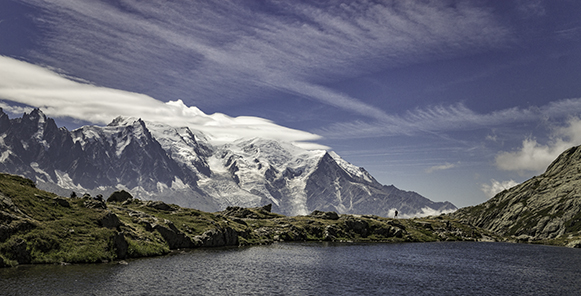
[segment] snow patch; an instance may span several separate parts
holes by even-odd
[[[30,162],[30,167],[37,173],[45,176],[47,181],[50,182],[54,182],[51,177],[48,173],[41,169],[40,168],[38,163],[34,162],[32,162],[31,164]]]
[[[74,181],[70,177],[68,173],[60,171],[61,170],[54,170],[57,180],[57,185],[63,188],[68,189],[76,190],[81,192],[86,191],[88,191],[86,189],[79,185],[74,183]]]
[[[355,166],[341,158],[338,154],[333,151],[330,151],[329,154],[341,168],[351,175],[359,178],[365,180],[365,181],[370,183],[374,182],[374,180],[366,171],[359,167]]]
[[[171,188],[175,190],[177,190],[190,189],[191,187],[187,184],[184,183],[181,179],[176,176],[174,180],[172,183]]]

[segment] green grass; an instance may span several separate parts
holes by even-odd
[[[0,266],[13,266],[18,264],[14,249],[23,239],[26,243],[26,251],[30,253],[31,263],[94,263],[120,260],[114,241],[122,233],[127,245],[126,257],[131,258],[163,255],[170,252],[169,245],[158,231],[152,229],[157,224],[167,227],[172,224],[177,230],[191,239],[209,230],[231,228],[239,233],[238,239],[239,245],[269,244],[275,240],[290,241],[304,240],[309,241],[331,240],[336,241],[385,242],[429,242],[445,240],[476,240],[484,235],[502,239],[484,230],[463,224],[447,216],[417,219],[395,219],[372,216],[343,215],[337,220],[328,220],[306,216],[288,217],[266,212],[260,208],[248,209],[255,219],[226,217],[221,213],[209,213],[172,205],[172,211],[157,210],[138,200],[127,203],[107,203],[107,210],[85,208],[85,200],[66,198],[36,189],[31,181],[20,177],[0,174],[0,192],[10,198],[18,210],[0,206],[0,210],[21,218],[12,221],[5,215],[0,215],[0,224],[13,230],[9,238],[0,242]],[[116,215],[121,223],[116,229],[103,228],[99,222],[109,212]],[[571,230],[581,229],[580,214],[571,219]],[[365,231],[357,230],[348,227],[363,221],[368,225]],[[337,236],[330,238],[324,236],[326,227],[332,228]],[[55,197],[68,201],[68,207],[56,202]],[[402,234],[398,237],[393,236],[396,231]],[[425,227],[425,223],[431,223],[431,228]],[[475,206],[471,211],[481,210]],[[564,240],[557,243],[568,243]]]

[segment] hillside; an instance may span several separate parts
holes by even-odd
[[[463,208],[449,215],[465,223],[491,231],[503,236],[511,236],[519,241],[549,243],[568,244],[579,247],[581,235],[581,146],[569,149],[560,155],[547,169],[543,174],[532,178],[521,184],[499,193],[488,201],[476,206]]]
[[[253,208],[230,207],[221,212],[209,213],[156,201],[143,201],[132,198],[129,193],[122,191],[115,192],[105,201],[99,196],[63,197],[37,189],[31,180],[9,174],[0,174],[0,266],[12,266],[20,264],[57,263],[94,263],[115,261],[130,258],[164,255],[175,249],[226,246],[239,246],[270,243],[277,241],[333,241],[400,242],[475,240],[488,240],[496,238],[488,232],[439,217],[430,219],[393,219],[369,215],[339,215],[334,212],[313,211],[310,215],[289,217],[271,212],[271,205]]]

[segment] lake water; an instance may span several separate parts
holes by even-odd
[[[239,248],[195,250],[163,257],[132,260],[126,265],[115,264],[22,266],[17,268],[0,269],[0,295],[248,295],[581,295],[581,249],[520,244],[455,242],[451,243],[354,244],[312,243],[279,243],[274,245]]]

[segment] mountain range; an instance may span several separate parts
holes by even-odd
[[[288,215],[304,215],[316,210],[352,214],[368,214],[388,217],[398,210],[402,217],[427,215],[453,211],[457,208],[449,202],[434,202],[416,193],[381,184],[362,168],[350,164],[332,151],[302,149],[290,143],[260,138],[242,139],[225,144],[214,144],[209,140],[211,136],[187,127],[175,127],[157,122],[147,122],[137,118],[116,118],[106,126],[86,126],[70,131],[64,127],[59,127],[38,108],[20,118],[10,119],[0,108],[0,171],[23,176],[34,180],[39,188],[66,196],[73,192],[109,195],[114,191],[122,189],[143,200],[157,200],[211,212],[223,210],[229,206],[254,207],[271,204],[273,212]]]

